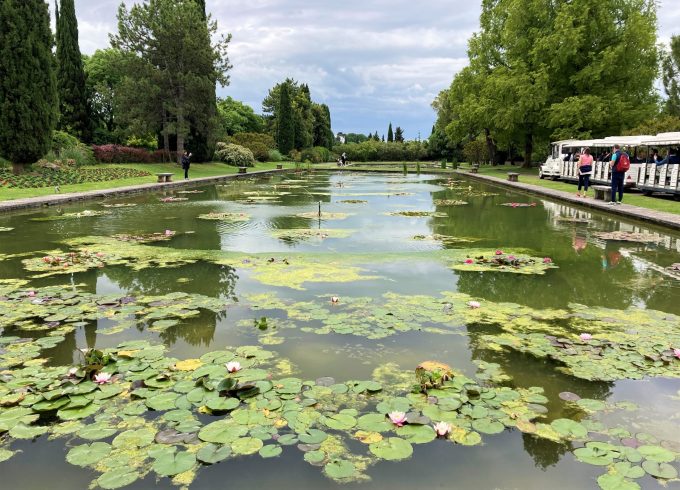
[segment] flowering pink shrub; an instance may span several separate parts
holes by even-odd
[[[118,145],[110,145],[92,146],[96,160],[101,163],[159,163],[172,161],[176,160],[176,152],[167,153],[163,150],[158,150],[151,152],[145,149]]]

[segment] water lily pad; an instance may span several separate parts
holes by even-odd
[[[10,436],[16,439],[25,439],[29,440],[37,437],[46,433],[50,428],[43,426],[29,426],[22,424],[18,424],[8,431]]]
[[[308,444],[319,444],[328,438],[328,434],[320,430],[316,429],[310,429],[305,433],[299,435],[299,439],[301,443]]]
[[[654,461],[646,460],[642,463],[642,467],[647,473],[656,478],[667,479],[673,479],[678,477],[678,472],[674,467],[667,463],[659,463]]]
[[[199,432],[198,436],[202,441],[220,444],[228,444],[247,434],[249,428],[237,424],[230,420],[220,420],[204,426]]]
[[[580,407],[588,411],[600,411],[605,409],[606,405],[604,402],[596,400],[582,398],[575,403]]]
[[[574,393],[570,392],[562,392],[559,394],[559,398],[565,401],[574,402],[578,402],[581,398],[580,396]]]
[[[196,456],[189,452],[185,451],[181,451],[176,453],[166,453],[161,455],[154,463],[152,468],[159,476],[174,476],[189,470],[196,464]]]
[[[232,453],[231,447],[227,444],[222,446],[213,444],[208,444],[199,450],[196,455],[198,461],[208,464],[215,464],[228,458]]]
[[[472,425],[473,429],[479,432],[492,435],[494,434],[498,434],[504,431],[505,427],[502,423],[492,419],[488,418],[483,418],[472,421]]]
[[[427,443],[432,441],[437,437],[435,431],[429,425],[407,425],[403,427],[397,428],[396,432],[399,437],[404,439],[410,443],[419,444]]]
[[[342,414],[334,414],[334,415],[323,417],[321,420],[326,426],[332,429],[339,430],[348,430],[356,426],[357,422],[357,419],[350,415]]]
[[[250,437],[246,437],[237,439],[231,443],[232,450],[235,455],[248,455],[256,453],[263,448],[263,441],[259,439]]]
[[[103,442],[96,442],[91,444],[86,444],[74,447],[67,453],[66,459],[70,464],[78,466],[85,467],[95,464],[107,457],[111,450],[111,445]]]
[[[472,446],[480,444],[482,441],[481,435],[477,432],[468,430],[462,427],[454,426],[449,436],[450,439],[459,444],[466,446]]]
[[[370,432],[386,432],[392,429],[394,426],[387,420],[385,415],[381,413],[374,413],[361,416],[358,420],[358,427],[362,430]]]
[[[659,446],[648,445],[644,445],[637,448],[637,451],[647,460],[659,463],[669,463],[674,461],[676,457],[674,453],[669,450]]]
[[[413,448],[411,444],[405,440],[397,437],[391,437],[370,445],[369,450],[377,457],[387,460],[400,460],[408,458],[413,454]]]
[[[614,466],[616,473],[626,478],[635,479],[641,478],[645,476],[645,472],[643,468],[639,466],[631,464],[627,462],[617,462]]]
[[[263,458],[272,458],[277,457],[281,454],[283,450],[281,446],[275,445],[267,445],[262,447],[259,451],[259,455]]]
[[[154,441],[155,435],[155,430],[146,427],[135,430],[128,430],[121,433],[113,439],[112,444],[114,448],[140,448],[148,446]]]
[[[630,481],[625,479],[623,475],[617,474],[612,474],[608,473],[600,476],[597,481],[599,486],[602,490],[639,490],[640,486],[635,482]]]
[[[230,398],[218,397],[210,399],[206,402],[206,406],[213,411],[228,411],[232,410],[236,408],[240,405],[240,400],[236,398]]]
[[[326,460],[326,454],[322,451],[317,450],[313,451],[306,452],[304,456],[304,460],[312,464],[319,464]]]
[[[585,427],[578,422],[568,419],[558,419],[553,421],[550,425],[557,433],[566,438],[573,439],[571,438],[579,439],[587,437],[587,431]]]
[[[325,474],[329,477],[336,480],[341,480],[351,478],[355,476],[357,472],[355,466],[351,462],[344,460],[334,460],[325,465],[324,470]]]
[[[97,480],[98,485],[105,490],[113,490],[127,486],[135,482],[140,476],[136,470],[126,467],[118,467],[103,473]]]
[[[101,406],[95,403],[91,403],[86,406],[78,408],[66,409],[59,410],[57,413],[58,417],[62,420],[76,420],[85,418],[95,414],[100,410]]]
[[[589,464],[599,466],[607,466],[613,463],[614,460],[617,455],[607,450],[602,450],[596,447],[586,447],[582,448],[579,448],[574,451],[574,456],[580,461]]]
[[[17,453],[6,449],[0,448],[0,462],[3,462],[8,460]]]

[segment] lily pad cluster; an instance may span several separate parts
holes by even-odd
[[[469,204],[468,202],[459,200],[441,199],[439,200],[435,200],[434,203],[435,206],[446,206],[444,207],[453,206],[464,206]]]
[[[8,372],[0,380],[0,433],[6,433],[0,444],[4,460],[14,456],[13,441],[45,436],[69,439],[68,463],[92,469],[97,475],[92,485],[107,489],[122,488],[155,473],[157,478],[169,478],[178,486],[189,486],[201,468],[229,459],[258,455],[262,458],[274,458],[286,451],[297,451],[308,464],[320,467],[327,477],[342,482],[367,479],[366,468],[382,460],[393,461],[411,458],[414,445],[431,443],[438,437],[432,425],[435,420],[449,428],[442,436],[459,445],[481,444],[482,434],[493,435],[508,429],[532,430],[533,420],[540,417],[546,400],[540,388],[518,389],[495,387],[485,381],[477,381],[457,373],[437,389],[424,394],[410,391],[413,374],[394,372],[390,365],[376,371],[376,378],[388,371],[397,382],[390,386],[376,380],[336,382],[332,377],[313,380],[278,376],[273,353],[249,346],[206,353],[199,359],[178,360],[166,357],[162,346],[132,340],[113,349],[86,351],[81,365],[44,368],[32,365]],[[401,424],[392,422],[395,410],[405,413]],[[355,447],[350,441],[358,441],[362,447]]]
[[[353,215],[353,214],[337,212],[326,212],[322,211],[320,214],[317,212],[310,212],[300,213],[296,214],[297,217],[311,219],[318,219],[331,221],[336,220],[343,220]]]
[[[551,259],[546,257],[542,259],[522,254],[507,254],[500,250],[490,254],[471,256],[467,257],[453,267],[455,270],[464,271],[476,271],[480,272],[489,271],[493,271],[512,272],[520,274],[536,274],[543,275],[548,269],[558,268]]]
[[[613,232],[607,232],[595,233],[595,236],[603,240],[612,241],[619,241],[639,243],[658,243],[663,241],[664,239],[661,235],[655,234],[620,231]]]
[[[400,211],[396,212],[384,213],[389,216],[414,217],[433,217],[442,218],[447,217],[446,213],[437,212],[431,211]]]
[[[271,231],[272,236],[284,241],[295,242],[311,240],[318,241],[322,241],[328,238],[347,238],[353,234],[356,230],[344,229],[306,229],[279,229]]]
[[[45,217],[31,218],[31,221],[54,221],[65,220],[78,219],[92,217],[98,217],[113,214],[109,211],[86,210],[81,212],[67,213]]]
[[[202,214],[198,216],[198,219],[212,221],[218,221],[241,222],[245,222],[250,220],[250,216],[244,213],[233,213],[225,212],[221,213],[213,212],[212,213]]]

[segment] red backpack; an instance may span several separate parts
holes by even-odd
[[[618,172],[627,172],[630,168],[630,159],[629,155],[625,152],[622,152],[620,155],[616,164],[616,169],[614,169]]]

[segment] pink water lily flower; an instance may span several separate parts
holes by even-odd
[[[674,349],[673,352],[674,352],[674,356],[680,359],[680,349]]]
[[[511,261],[517,260],[516,259],[516,257],[514,255],[510,255],[506,258]]]
[[[102,372],[97,374],[94,377],[94,382],[99,385],[102,385],[107,384],[112,382],[112,375],[109,373]]]
[[[407,420],[406,413],[402,412],[395,411],[388,414],[389,417],[392,423],[398,427],[403,427]]]
[[[495,255],[502,255],[505,253],[501,250],[496,250]]]
[[[592,335],[587,333],[583,333],[579,336],[582,341],[587,341],[592,340]]]
[[[477,309],[481,307],[481,303],[477,301],[469,301],[467,304],[469,308],[473,309]]]
[[[226,364],[226,367],[229,373],[235,373],[241,370],[242,368],[239,362],[235,361],[231,361]]]
[[[334,297],[331,297],[331,303],[336,304],[338,304],[340,302],[340,298],[336,296],[332,296]]]
[[[36,295],[35,291],[29,291],[27,295],[29,296],[27,297],[35,297]]]
[[[472,259],[466,259],[465,262],[465,264],[472,265],[470,264],[474,264],[474,260]]]
[[[452,426],[448,423],[444,422],[440,422],[436,424],[433,427],[438,436],[442,437],[447,435],[451,432],[452,428]]]
[[[550,264],[554,261],[551,258],[547,257],[546,256],[543,260],[543,263],[546,264]]]
[[[165,235],[168,236],[174,235],[174,232],[173,231],[168,229],[169,230],[165,230]]]

